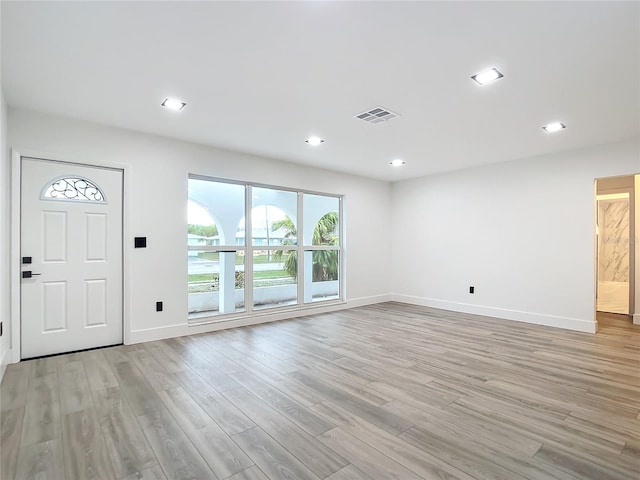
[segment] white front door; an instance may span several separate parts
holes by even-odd
[[[27,358],[123,343],[122,285],[122,217],[123,173],[119,170],[78,165],[23,157],[21,177],[21,358]]]

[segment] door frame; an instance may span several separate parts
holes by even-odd
[[[81,166],[116,169],[122,171],[123,177],[122,204],[122,292],[123,344],[129,344],[131,333],[131,291],[130,287],[132,275],[131,268],[131,249],[125,248],[127,238],[132,238],[131,215],[129,198],[131,165],[124,163],[106,162],[93,158],[83,161],[62,155],[25,149],[19,149],[11,148],[11,249],[10,272],[11,310],[11,354],[8,360],[12,363],[17,363],[21,361],[21,271],[20,259],[21,239],[21,199],[22,157],[42,159],[47,161],[58,162]]]
[[[629,290],[628,294],[629,302],[629,315],[633,321],[640,312],[636,308],[637,301],[636,296],[637,283],[638,279],[637,265],[636,244],[640,239],[636,238],[636,221],[640,213],[636,211],[636,199],[640,194],[635,187],[636,185],[635,179],[640,173],[632,173],[632,174],[608,176],[606,177],[596,177],[594,181],[594,273],[594,318],[597,327],[597,321],[598,273],[599,266],[598,249],[598,236],[595,229],[598,219],[598,181],[619,177],[632,177],[634,182],[633,186],[629,187],[609,188],[602,194],[629,193]]]

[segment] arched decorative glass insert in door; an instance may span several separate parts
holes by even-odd
[[[104,193],[95,183],[88,179],[76,176],[65,176],[54,179],[46,185],[42,192],[41,199],[46,200],[78,201],[85,202],[93,202],[106,203],[106,199]]]

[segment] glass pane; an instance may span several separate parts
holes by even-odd
[[[296,245],[297,241],[296,225],[297,221],[297,192],[292,192],[266,188],[254,187],[252,191],[252,237],[254,246]]]
[[[220,237],[218,227],[208,210],[200,204],[190,200],[188,202],[188,216],[187,241],[189,247],[196,246],[220,245]],[[189,256],[198,256],[198,252],[189,250]]]
[[[335,246],[339,245],[339,198],[319,195],[304,194],[303,198],[304,224],[304,245],[316,245]]]
[[[254,308],[259,309],[276,307],[297,304],[297,252],[292,250],[287,251],[266,249],[267,250],[254,250],[253,261],[254,280],[253,297]]]
[[[198,252],[190,251],[188,267],[188,299],[189,315],[191,319],[201,316],[207,316],[225,313],[232,313],[244,310],[244,257],[243,252],[202,251]],[[190,255],[195,252],[198,255]]]
[[[104,195],[99,187],[89,180],[77,177],[68,177],[59,179],[54,181],[47,187],[42,196],[43,199],[63,200],[99,202],[104,203],[105,199]]]
[[[238,227],[243,221],[245,206],[245,186],[191,178],[188,181],[188,214],[189,234],[206,237],[205,245],[243,245],[244,229],[240,232]]]
[[[304,251],[305,269],[305,283],[304,287],[305,295],[305,303],[335,299],[340,299],[339,273],[340,271],[339,254],[339,250],[316,250],[316,251]]]

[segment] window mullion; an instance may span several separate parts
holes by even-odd
[[[237,245],[188,245],[188,250],[191,251],[228,251],[232,250],[241,251],[245,249],[243,246]]]
[[[253,237],[252,214],[251,216],[252,206],[252,186],[247,184],[245,191],[245,276],[245,289],[244,294],[246,312],[252,312],[254,309],[253,299],[254,277],[253,262],[254,258]]]
[[[305,262],[304,257],[303,210],[303,193],[299,192],[297,194],[297,224],[296,226],[297,230],[296,234],[297,238],[297,273],[298,271],[297,280],[297,292],[298,304],[300,305],[304,304],[304,276],[305,272],[304,267]]]

